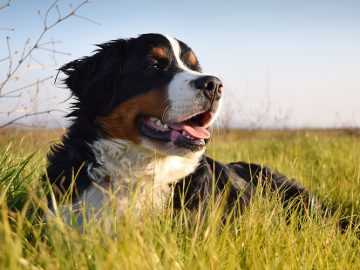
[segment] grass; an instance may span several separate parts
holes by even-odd
[[[214,202],[205,219],[199,219],[197,215],[189,217],[184,210],[174,219],[170,208],[158,213],[149,211],[138,217],[131,208],[121,217],[111,217],[108,228],[104,228],[104,224],[97,222],[85,225],[83,234],[66,225],[60,217],[54,217],[51,223],[47,224],[39,218],[39,211],[47,212],[43,188],[39,180],[46,166],[45,156],[51,143],[59,139],[61,131],[40,130],[33,132],[10,130],[0,130],[0,269],[360,269],[360,243],[351,228],[342,234],[337,230],[338,214],[326,220],[316,214],[311,218],[300,221],[293,215],[288,223],[284,210],[275,199],[256,197],[245,213],[234,221],[221,225],[221,207]],[[254,162],[271,166],[291,177],[298,179],[324,202],[348,215],[360,213],[360,136],[357,132],[335,131],[234,131],[226,133],[216,133],[208,149],[209,155],[223,162],[241,160]]]

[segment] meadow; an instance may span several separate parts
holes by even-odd
[[[46,154],[51,144],[59,140],[62,130],[46,130],[26,131],[11,129],[1,129],[0,137],[0,269],[360,269],[360,243],[356,232],[360,224],[356,218],[360,211],[360,132],[356,130],[300,130],[266,131],[252,130],[214,131],[212,140],[208,147],[208,155],[223,162],[228,162],[240,160],[262,164],[272,167],[288,176],[299,180],[322,202],[332,210],[332,215],[324,218],[321,213],[316,211],[301,219],[294,215],[289,218],[278,200],[257,196],[241,217],[222,223],[221,207],[215,202],[208,210],[205,218],[192,217],[184,210],[175,216],[170,206],[159,213],[149,211],[140,216],[130,209],[121,217],[109,216],[111,229],[104,229],[101,223],[85,224],[81,233],[75,228],[66,224],[60,215],[47,222],[41,217],[48,212],[44,185],[39,181],[46,168]],[[342,234],[338,228],[339,220],[346,216],[353,224]]]

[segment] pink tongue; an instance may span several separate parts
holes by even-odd
[[[169,124],[169,126],[173,129],[180,131],[184,130],[185,131],[193,137],[199,139],[208,139],[210,138],[210,134],[208,130],[206,130],[206,128],[198,126],[191,126],[187,124],[183,123],[175,123],[173,124]]]

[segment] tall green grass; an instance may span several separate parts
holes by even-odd
[[[216,133],[208,149],[209,155],[223,162],[242,160],[268,165],[291,177],[298,179],[324,202],[334,208],[340,208],[339,212],[328,218],[323,218],[315,212],[310,218],[301,219],[294,214],[289,218],[277,199],[264,198],[257,196],[246,211],[240,217],[222,222],[222,201],[214,201],[203,219],[196,213],[191,215],[184,210],[174,214],[170,206],[159,212],[145,211],[140,217],[131,207],[120,217],[105,213],[103,218],[85,224],[82,232],[64,223],[61,216],[53,216],[45,222],[41,216],[50,214],[46,206],[47,202],[39,179],[44,172],[46,164],[45,156],[51,142],[59,138],[60,132],[20,132],[12,130],[0,132],[0,269],[360,269],[360,243],[353,231],[358,224],[341,234],[337,227],[341,212],[350,215],[360,213],[360,137],[356,134],[348,134],[342,131],[276,131],[235,131],[228,133]]]

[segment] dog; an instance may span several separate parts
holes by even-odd
[[[53,146],[48,156],[47,175],[57,199],[71,188],[73,192],[69,203],[74,207],[86,201],[88,217],[93,216],[100,212],[114,194],[117,202],[116,211],[120,214],[128,207],[135,190],[139,190],[135,207],[140,213],[144,206],[150,206],[154,210],[163,208],[167,200],[172,199],[174,209],[185,207],[192,211],[198,211],[209,203],[212,196],[224,198],[227,211],[238,205],[241,211],[248,205],[259,187],[264,188],[272,194],[278,193],[284,205],[294,199],[299,199],[305,208],[310,207],[314,200],[308,191],[299,183],[269,168],[254,164],[239,162],[224,164],[216,161],[205,155],[206,145],[211,136],[209,128],[218,116],[225,91],[222,81],[214,75],[203,73],[196,55],[187,44],[168,35],[156,34],[144,34],[135,38],[114,40],[100,45],[93,55],[76,60],[62,66],[58,71],[65,74],[64,83],[71,91],[76,100],[72,105],[71,123],[61,143]]]

